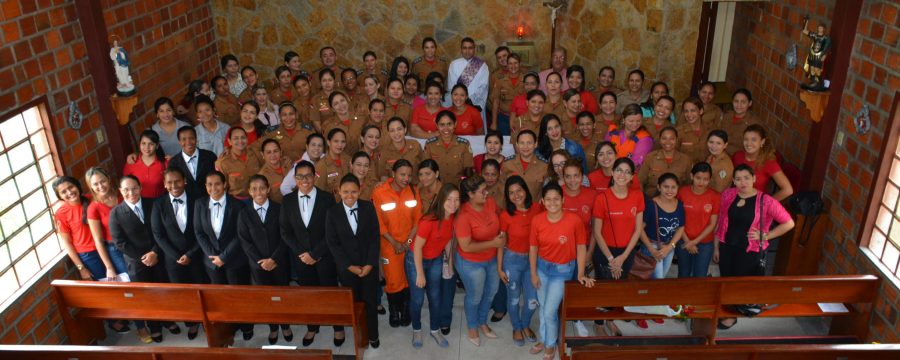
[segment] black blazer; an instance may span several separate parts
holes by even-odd
[[[280,220],[281,206],[275,202],[269,201],[269,205],[265,215],[265,223],[262,222],[256,210],[256,205],[245,206],[241,211],[238,220],[238,238],[248,260],[248,264],[252,267],[257,261],[270,258],[280,262],[287,253],[287,247],[281,237],[280,226]],[[288,264],[278,264],[284,266]]]
[[[193,227],[194,199],[190,195],[186,195],[187,203],[181,206],[186,206],[186,226],[184,234],[181,232],[176,219],[170,195],[167,193],[155,200],[151,223],[152,232],[158,246],[163,250],[168,261],[175,262],[182,256],[186,255],[191,258],[199,254],[200,250]]]
[[[210,197],[206,196],[195,201],[193,224],[197,241],[205,256],[219,256],[224,263],[224,269],[235,269],[247,266],[247,260],[240,246],[240,242],[237,238],[237,231],[238,215],[245,205],[235,198],[226,194],[223,225],[220,232],[220,236],[216,237],[211,221],[211,212],[209,208]],[[217,268],[208,258],[204,258],[203,263],[212,270]]]
[[[183,152],[180,151],[168,161],[168,168],[178,168],[185,174],[185,187],[186,191],[191,198],[198,199],[208,195],[205,186],[205,179],[206,175],[215,170],[215,162],[218,156],[210,151],[197,148],[198,155],[197,178],[193,178],[189,169],[183,157]]]
[[[326,223],[326,240],[333,257],[340,272],[352,265],[361,266],[369,265],[377,269],[380,253],[380,229],[376,212],[372,202],[358,199],[358,207],[357,216],[359,220],[356,235],[352,231],[347,214],[342,203],[335,204],[328,212]]]
[[[283,200],[280,221],[281,236],[295,257],[305,252],[309,252],[312,257],[317,260],[330,255],[325,239],[325,223],[327,212],[335,203],[334,197],[331,192],[316,188],[317,191],[309,226],[304,225],[299,206],[299,191],[295,191],[285,196]]]
[[[163,255],[160,249],[156,243],[152,234],[151,225],[151,221],[153,204],[153,200],[142,199],[141,204],[144,219],[143,223],[126,202],[122,202],[112,209],[109,216],[109,225],[110,235],[115,243],[116,247],[122,252],[131,268],[131,263],[135,261],[139,262],[141,257],[148,252],[153,251],[159,255]]]

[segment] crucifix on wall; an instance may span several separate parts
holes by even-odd
[[[552,53],[556,47],[556,29],[557,25],[558,13],[561,9],[565,9],[567,5],[568,0],[555,0],[551,1],[545,2],[542,5],[551,9],[551,41],[550,52]]]

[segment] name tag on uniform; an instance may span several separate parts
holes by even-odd
[[[337,172],[332,172],[334,173],[330,173],[326,176],[329,178],[334,177],[339,175],[339,173]]]

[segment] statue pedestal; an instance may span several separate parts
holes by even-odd
[[[117,117],[118,123],[123,126],[129,123],[131,112],[132,114],[133,108],[137,102],[137,96],[133,95],[125,97],[121,97],[117,95],[111,95],[110,100]]]
[[[830,95],[830,91],[822,92],[814,92],[805,90],[801,90],[799,94],[801,100],[806,106],[810,113],[810,118],[815,122],[821,121],[825,108],[827,105]]]

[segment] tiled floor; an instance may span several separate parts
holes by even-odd
[[[489,324],[500,338],[494,340],[482,338],[482,346],[477,347],[467,341],[463,308],[463,292],[459,291],[455,297],[453,317],[453,329],[447,338],[450,344],[449,348],[439,348],[424,331],[424,346],[420,349],[414,349],[411,345],[412,332],[410,327],[402,328],[390,328],[387,324],[387,315],[380,316],[381,347],[377,349],[366,349],[365,359],[390,359],[394,360],[413,359],[527,359],[539,357],[528,353],[530,343],[518,348],[511,340],[512,329],[508,317],[499,322]],[[789,319],[743,319],[731,330],[720,332],[721,337],[736,337],[762,334],[773,335],[820,335],[827,332],[827,323],[822,318],[811,318]],[[689,334],[686,323],[668,319],[665,324],[659,325],[651,323],[649,329],[641,330],[632,323],[619,321],[617,323],[625,336],[638,335]],[[352,355],[353,351],[352,346],[352,333],[348,330],[346,343],[340,348],[333,347],[332,341],[333,331],[328,327],[323,327],[310,348],[319,348],[330,349],[336,354]],[[255,328],[255,337],[249,341],[244,341],[238,333],[235,340],[235,347],[260,347],[267,344],[268,326],[258,324]],[[168,346],[205,346],[204,334],[192,341],[187,340],[184,330],[181,335],[171,335],[164,331],[165,341],[159,345]],[[101,345],[142,345],[133,333],[122,335],[111,333]],[[280,339],[278,345],[300,346],[301,339],[305,332],[305,328],[301,326],[292,326],[295,336],[293,342],[287,343]],[[422,310],[423,328],[427,329],[427,303]],[[539,323],[537,314],[534,315],[531,328],[537,333]],[[572,323],[568,323],[568,333],[573,333]],[[713,268],[713,274],[718,275],[718,268]],[[676,276],[671,271],[669,276]]]

